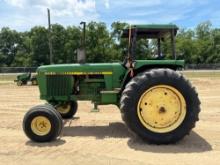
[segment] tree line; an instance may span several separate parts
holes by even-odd
[[[7,27],[2,28],[0,32],[0,66],[22,67],[37,66],[48,64],[50,64],[48,40],[48,29],[41,26],[35,26],[30,31],[18,32]],[[213,28],[210,20],[197,25],[194,29],[180,29],[176,38],[176,52],[178,59],[184,59],[189,64],[199,64],[203,63],[207,64],[216,63],[220,63],[220,28]],[[111,29],[108,29],[105,23],[89,22],[86,27],[86,56],[87,62],[111,62],[120,61],[124,59],[128,45],[128,40],[120,37],[123,29],[127,25],[126,23],[116,22],[112,23]],[[51,34],[50,32],[53,48],[53,54],[54,58],[53,60],[55,64],[68,63],[75,63],[77,59],[77,50],[80,46],[81,32],[82,30],[80,26],[68,26],[66,28],[59,24],[53,24],[51,28]],[[136,59],[149,59],[154,57],[157,48],[154,40],[141,39],[137,41],[136,55],[137,53]],[[171,54],[171,45],[168,39],[162,43],[162,51],[166,58],[170,58]]]

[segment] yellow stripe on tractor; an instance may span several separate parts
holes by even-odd
[[[58,73],[54,72],[46,72],[45,75],[112,75],[113,73],[109,71],[105,71],[107,72],[62,72]]]

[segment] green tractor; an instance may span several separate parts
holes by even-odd
[[[198,115],[200,111],[200,102],[197,93],[191,83],[178,72],[175,71],[184,67],[184,60],[176,60],[175,45],[175,37],[179,28],[174,24],[160,25],[152,24],[154,25],[135,25],[124,29],[122,36],[128,38],[129,44],[128,55],[122,63],[89,63],[65,64],[42,66],[37,69],[38,77],[37,75],[40,93],[40,98],[47,101],[47,104],[35,106],[28,111],[24,117],[23,122],[23,129],[25,133],[31,140],[39,142],[46,142],[56,139],[60,134],[63,127],[63,123],[62,119],[72,118],[77,111],[77,100],[91,100],[94,104],[94,109],[97,109],[97,105],[113,104],[119,107],[123,120],[130,130],[147,142],[158,144],[165,144],[177,142],[190,132],[198,119]],[[158,43],[158,55],[157,59],[145,60],[136,60],[135,55],[136,41],[141,38],[157,39]],[[173,60],[164,60],[161,56],[161,42],[168,34],[171,39]]]
[[[37,79],[36,75],[32,75],[31,72],[27,72],[29,73],[23,73],[18,75],[16,80],[13,81],[16,82],[18,86],[26,85],[30,80],[32,85],[37,85]]]

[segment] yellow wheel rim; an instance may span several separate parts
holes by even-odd
[[[182,94],[176,89],[170,86],[166,85],[158,85],[149,89],[145,92],[144,92],[140,98],[138,103],[137,110],[138,116],[140,121],[143,125],[145,127],[151,131],[158,133],[165,133],[170,132],[174,130],[179,126],[180,126],[184,119],[186,114],[186,102]]]
[[[51,128],[51,124],[48,118],[43,116],[38,116],[34,118],[31,123],[31,128],[34,133],[39,136],[43,136],[48,134],[50,132]]]
[[[62,113],[60,114],[65,114],[69,112],[71,109],[71,105],[69,104],[63,104],[65,105],[61,105],[57,107],[58,112]]]
[[[20,82],[19,80],[17,83],[18,86],[21,86],[22,84],[21,80]]]

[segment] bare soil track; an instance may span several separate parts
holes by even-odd
[[[87,164],[93,165],[104,164],[121,165],[125,164],[162,165],[169,164],[181,165],[185,164],[190,165],[194,164],[203,165],[216,165],[220,164],[220,78],[216,77],[198,77],[194,78],[190,78],[193,84],[197,88],[202,104],[202,110],[200,114],[200,120],[193,131],[181,141],[176,144],[168,145],[154,145],[146,144],[137,137],[129,132],[121,119],[120,113],[117,107],[112,105],[106,106],[99,106],[101,112],[97,113],[91,113],[92,105],[90,102],[79,102],[79,109],[73,121],[69,120],[65,121],[65,127],[61,138],[51,143],[35,143],[30,141],[24,134],[22,128],[22,119],[27,110],[33,106],[44,103],[45,102],[39,100],[39,94],[37,86],[24,86],[18,87],[14,84],[10,83],[4,83],[0,84],[0,164],[34,164],[38,165],[45,164],[74,164],[78,164],[82,165]]]

